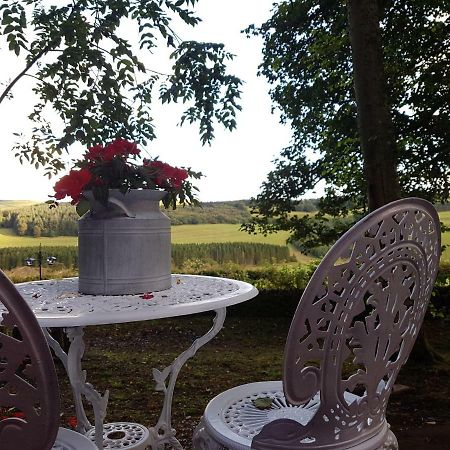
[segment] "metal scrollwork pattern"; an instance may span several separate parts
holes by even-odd
[[[80,294],[78,290],[78,278],[73,278],[58,280],[49,280],[20,284],[17,287],[43,326],[80,326],[109,323],[116,323],[174,316],[199,312],[204,310],[217,309],[233,303],[233,299],[237,299],[245,297],[252,298],[256,290],[249,284],[237,281],[203,276],[172,275],[172,286],[169,290],[154,292],[147,296],[141,295],[124,295],[108,296]]]
[[[14,450],[19,449],[39,450],[50,448],[55,440],[59,421],[59,392],[51,355],[36,319],[26,303],[6,276],[0,270],[0,303],[5,307],[0,316],[0,409],[12,416],[0,418],[0,446],[2,450]]]
[[[286,346],[283,383],[286,397],[291,404],[305,404],[320,391],[321,405],[314,417],[306,426],[296,425],[295,439],[301,441],[304,448],[338,447],[341,442],[357,443],[387,429],[385,413],[389,397],[397,374],[407,359],[421,326],[437,272],[440,253],[440,232],[438,215],[430,203],[418,199],[405,199],[393,203],[367,216],[340,239],[320,264],[303,295],[292,323]],[[265,436],[270,436],[270,424],[263,429]]]

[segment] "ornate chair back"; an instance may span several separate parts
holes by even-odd
[[[306,404],[316,396],[320,395],[320,407],[306,427],[287,418],[268,423],[253,440],[252,449],[293,449],[297,448],[314,449],[324,448],[331,449],[352,447],[371,439],[370,449],[381,448],[389,430],[384,414],[398,372],[407,359],[417,336],[424,317],[437,272],[440,253],[440,228],[437,214],[432,204],[420,199],[404,199],[389,204],[364,218],[338,240],[319,265],[303,294],[292,322],[285,349],[283,388],[287,400],[294,405]]]
[[[59,390],[54,365],[46,340],[34,314],[8,278],[0,270],[0,427],[0,450],[49,450],[55,441],[59,425]]]

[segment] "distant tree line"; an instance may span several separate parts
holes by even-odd
[[[296,211],[307,212],[314,212],[318,210],[319,208],[320,199],[318,198],[314,198],[312,199],[303,199],[299,201],[298,202],[295,206],[294,210]]]
[[[0,268],[3,270],[7,270],[26,265],[25,260],[28,258],[35,258],[34,266],[38,264],[37,262],[39,247],[7,247],[5,248],[0,248]],[[77,247],[65,246],[46,246],[42,248],[43,266],[46,266],[46,257],[56,257],[56,263],[68,268],[78,267],[78,251]]]
[[[6,228],[12,228],[18,236],[30,236],[39,237],[44,236],[48,237],[61,236],[72,236],[77,235],[77,224],[78,216],[74,206],[62,203],[56,208],[50,209],[48,204],[41,204],[9,210],[2,210],[0,216],[0,226]]]
[[[239,201],[219,202],[203,202],[200,207],[190,206],[181,207],[175,210],[165,209],[164,212],[171,220],[172,225],[195,224],[240,224],[250,219],[249,202],[244,200]]]
[[[78,228],[77,222],[79,218],[73,205],[66,203],[61,203],[55,208],[51,208],[46,204],[42,204],[19,208],[0,211],[0,227],[11,228],[20,236],[48,237],[59,236],[76,236]],[[230,202],[203,203],[201,207],[186,206],[175,210],[164,210],[165,214],[169,216],[173,225],[189,224],[224,223],[240,224],[249,219],[250,215],[247,201]]]
[[[78,216],[74,206],[68,203],[60,203],[57,208],[51,208],[46,204],[41,204],[11,209],[0,210],[0,227],[13,229],[17,235],[22,236],[46,237],[63,236],[76,236]],[[200,207],[187,206],[173,210],[164,210],[164,212],[171,220],[172,225],[193,224],[242,224],[251,218],[249,207],[249,201],[245,200],[222,202],[203,202]],[[318,199],[300,200],[297,210],[308,212],[317,211]]]
[[[443,204],[435,204],[437,211],[450,211],[450,203],[445,203]]]
[[[179,268],[190,261],[196,261],[223,263],[233,263],[245,265],[255,265],[274,262],[283,262],[292,260],[287,246],[283,246],[254,243],[213,243],[209,244],[172,244],[172,259],[174,267]],[[33,265],[37,265],[37,259],[38,247],[12,247],[8,248],[0,248],[0,269],[7,270],[26,265],[25,260],[31,257],[36,259]],[[78,248],[73,246],[42,246],[43,265],[46,266],[46,258],[52,256],[56,257],[56,263],[68,268],[78,268]]]

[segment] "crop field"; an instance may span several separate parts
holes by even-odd
[[[29,247],[38,246],[42,243],[42,246],[77,246],[77,237],[71,236],[45,237],[36,238],[29,236],[18,236],[14,233],[12,229],[6,228],[0,228],[0,247]]]
[[[42,203],[38,201],[26,200],[0,200],[0,211],[6,209],[16,209],[40,203]]]
[[[251,235],[245,232],[239,230],[239,225],[235,224],[200,224],[196,225],[180,225],[172,227],[172,243],[201,243],[224,242],[248,242],[263,243],[277,245],[285,245],[289,234],[286,232],[280,232],[276,234],[269,235],[265,237],[261,235]]]
[[[281,232],[267,236],[259,235],[251,235],[245,232],[239,230],[239,225],[235,224],[198,224],[194,225],[178,225],[172,227],[172,242],[176,244],[227,242],[246,242],[263,243],[277,245],[285,245],[288,234],[287,232]],[[0,228],[0,247],[19,247],[43,246],[77,246],[77,238],[72,236],[44,237],[36,238],[28,236],[19,236],[15,235],[12,229],[4,228]],[[442,262],[450,263],[450,231],[442,234],[442,244],[448,246],[442,256]],[[445,211],[440,213],[441,221],[450,228],[450,211]],[[305,256],[297,253],[298,260],[303,262]]]
[[[285,245],[288,234],[287,232],[282,232],[265,237],[261,235],[250,235],[247,233],[239,230],[239,225],[233,224],[199,224],[197,225],[180,225],[172,227],[172,242],[181,244],[190,243],[236,242],[248,242],[263,243],[277,245]],[[44,246],[77,246],[77,238],[72,236],[46,237],[35,238],[28,236],[16,236],[11,229],[0,228],[0,247],[12,247],[37,246],[41,243]]]

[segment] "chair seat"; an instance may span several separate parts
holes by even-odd
[[[59,429],[55,443],[52,448],[52,450],[97,450],[97,447],[88,438],[81,434],[77,432],[64,428],[59,428]]]
[[[213,398],[206,407],[203,419],[204,426],[211,437],[226,447],[236,450],[250,449],[253,437],[259,433],[264,425],[274,420],[284,418],[292,419],[304,425],[310,421],[320,406],[320,398],[319,394],[306,404],[301,406],[290,405],[286,400],[284,395],[281,381],[269,381],[252,383],[239,386],[226,391]],[[269,409],[259,409],[252,402],[258,398],[272,398],[272,403]]]
[[[289,404],[285,398],[281,381],[269,381],[252,383],[238,386],[221,393],[210,401],[205,410],[203,418],[203,423],[210,436],[225,447],[235,450],[247,450],[251,448],[251,443],[254,436],[259,434],[264,425],[278,419],[290,419],[298,422],[305,426],[313,417],[319,408],[320,404],[320,394],[318,393],[306,404],[298,406]],[[260,398],[269,398],[273,400],[270,408],[264,409],[257,408],[252,401]],[[345,392],[345,399],[348,404],[361,401],[361,397]]]

